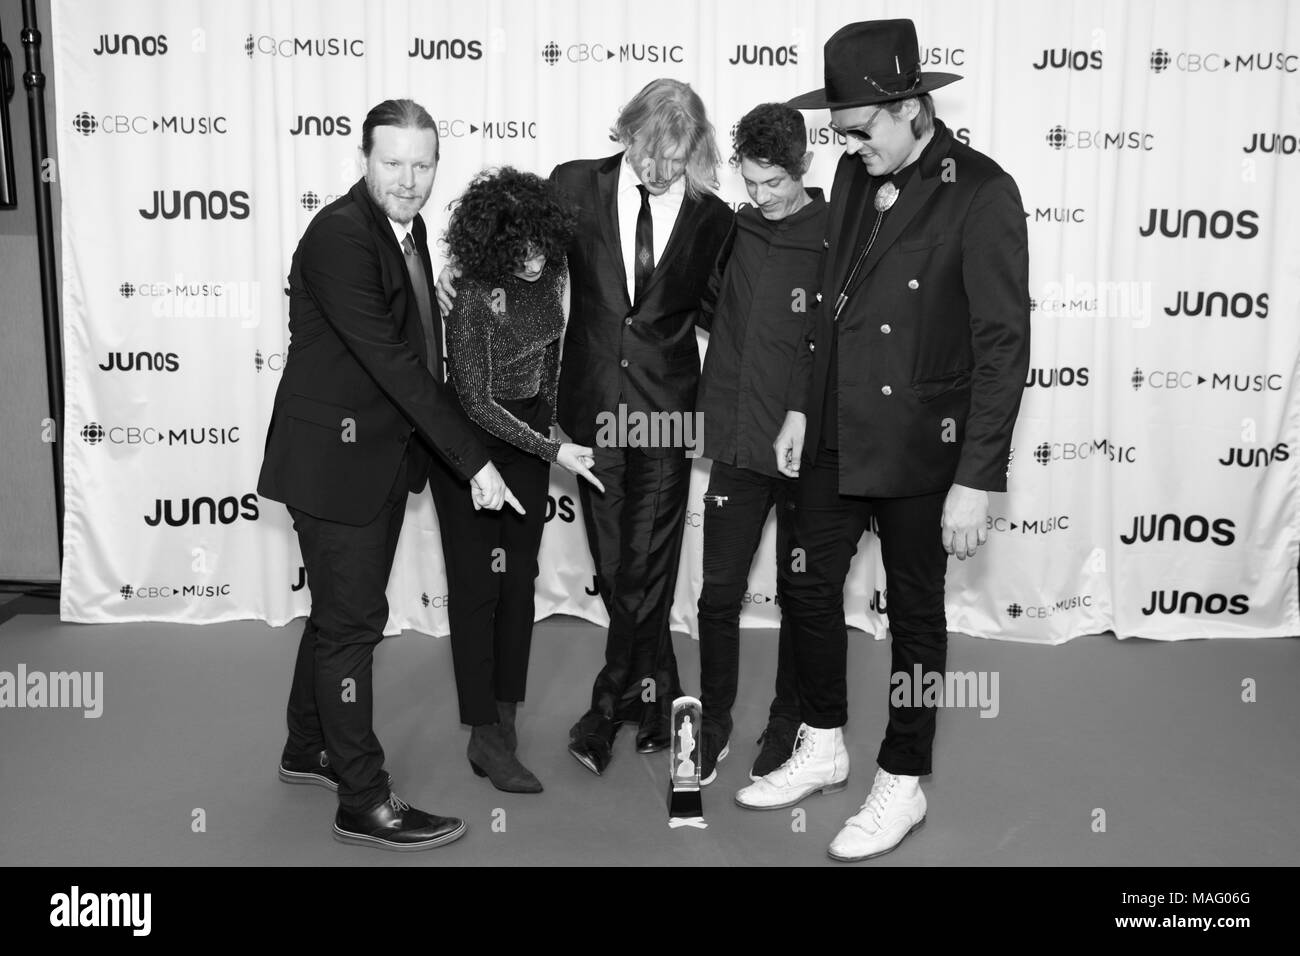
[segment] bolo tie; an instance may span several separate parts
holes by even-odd
[[[833,320],[837,322],[848,299],[849,291],[862,265],[875,242],[885,214],[898,200],[901,191],[891,180],[880,185],[875,195],[873,204],[877,214],[870,236],[858,256],[837,298]]]

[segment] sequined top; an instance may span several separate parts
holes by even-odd
[[[465,277],[458,279],[453,311],[446,318],[446,341],[451,379],[467,416],[487,432],[549,462],[555,462],[561,444],[538,432],[503,407],[497,400],[528,399],[541,393],[548,409],[547,424],[554,424],[561,338],[564,328],[563,295],[567,274],[567,260],[563,256],[548,260],[541,275],[532,282],[510,275],[495,284]]]

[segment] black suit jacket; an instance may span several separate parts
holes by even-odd
[[[352,525],[367,524],[379,512],[409,446],[408,476],[413,492],[425,487],[431,460],[424,444],[436,450],[464,478],[472,477],[489,458],[447,391],[425,368],[426,348],[435,348],[441,362],[441,326],[436,312],[433,325],[439,341],[427,344],[404,257],[385,214],[371,199],[364,179],[315,215],[294,252],[289,278],[290,343],[268,430],[258,493],[324,519]],[[411,228],[432,291],[433,279],[423,220],[417,214]]]
[[[694,328],[701,316],[700,306],[717,253],[727,235],[734,214],[717,196],[685,197],[667,243],[656,242],[661,251],[652,276],[637,303],[629,299],[617,214],[620,154],[602,159],[572,161],[556,167],[550,176],[578,213],[578,227],[568,251],[571,292],[571,307],[558,389],[558,422],[574,442],[594,446],[599,412],[617,413],[620,400],[630,413],[677,412],[688,414],[694,410],[700,367]],[[644,449],[648,456],[682,455],[682,449]]]
[[[1012,434],[1029,362],[1029,308],[1027,232],[1022,202],[1014,180],[991,159],[955,140],[943,123],[936,121],[934,145],[886,218],[838,323],[838,439],[841,494],[898,498],[943,490],[955,483],[977,489],[1004,492]],[[796,408],[808,414],[803,458],[815,463],[822,426],[822,400],[827,383],[835,301],[856,258],[861,219],[877,215],[866,203],[871,178],[857,156],[843,155],[834,179],[819,307],[812,313],[807,348],[800,352],[796,372],[808,386]]]

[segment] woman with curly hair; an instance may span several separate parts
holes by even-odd
[[[550,463],[554,462],[598,485],[588,469],[594,460],[591,448],[552,439],[561,338],[568,309],[567,266],[563,251],[573,232],[574,216],[559,202],[551,185],[538,176],[507,167],[478,175],[455,205],[445,237],[450,253],[462,271],[460,295],[445,320],[450,380],[463,410],[525,512],[478,510],[467,487],[446,468],[434,468],[442,493],[435,494],[447,574],[451,642],[461,721],[472,727],[467,753],[473,770],[503,791],[533,793],[543,790],[537,779],[516,757],[515,710],[524,697],[534,615],[534,582],[546,511]]]

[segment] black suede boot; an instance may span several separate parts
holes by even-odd
[[[488,777],[497,789],[508,792],[523,793],[536,793],[542,791],[542,786],[535,776],[519,762],[513,753],[507,748],[501,725],[495,724],[475,725],[472,729],[467,754],[472,768],[477,775]]]
[[[515,722],[517,707],[516,702],[507,702],[497,701],[496,705],[499,716],[499,722],[507,748],[512,754],[517,752],[517,736]]]

